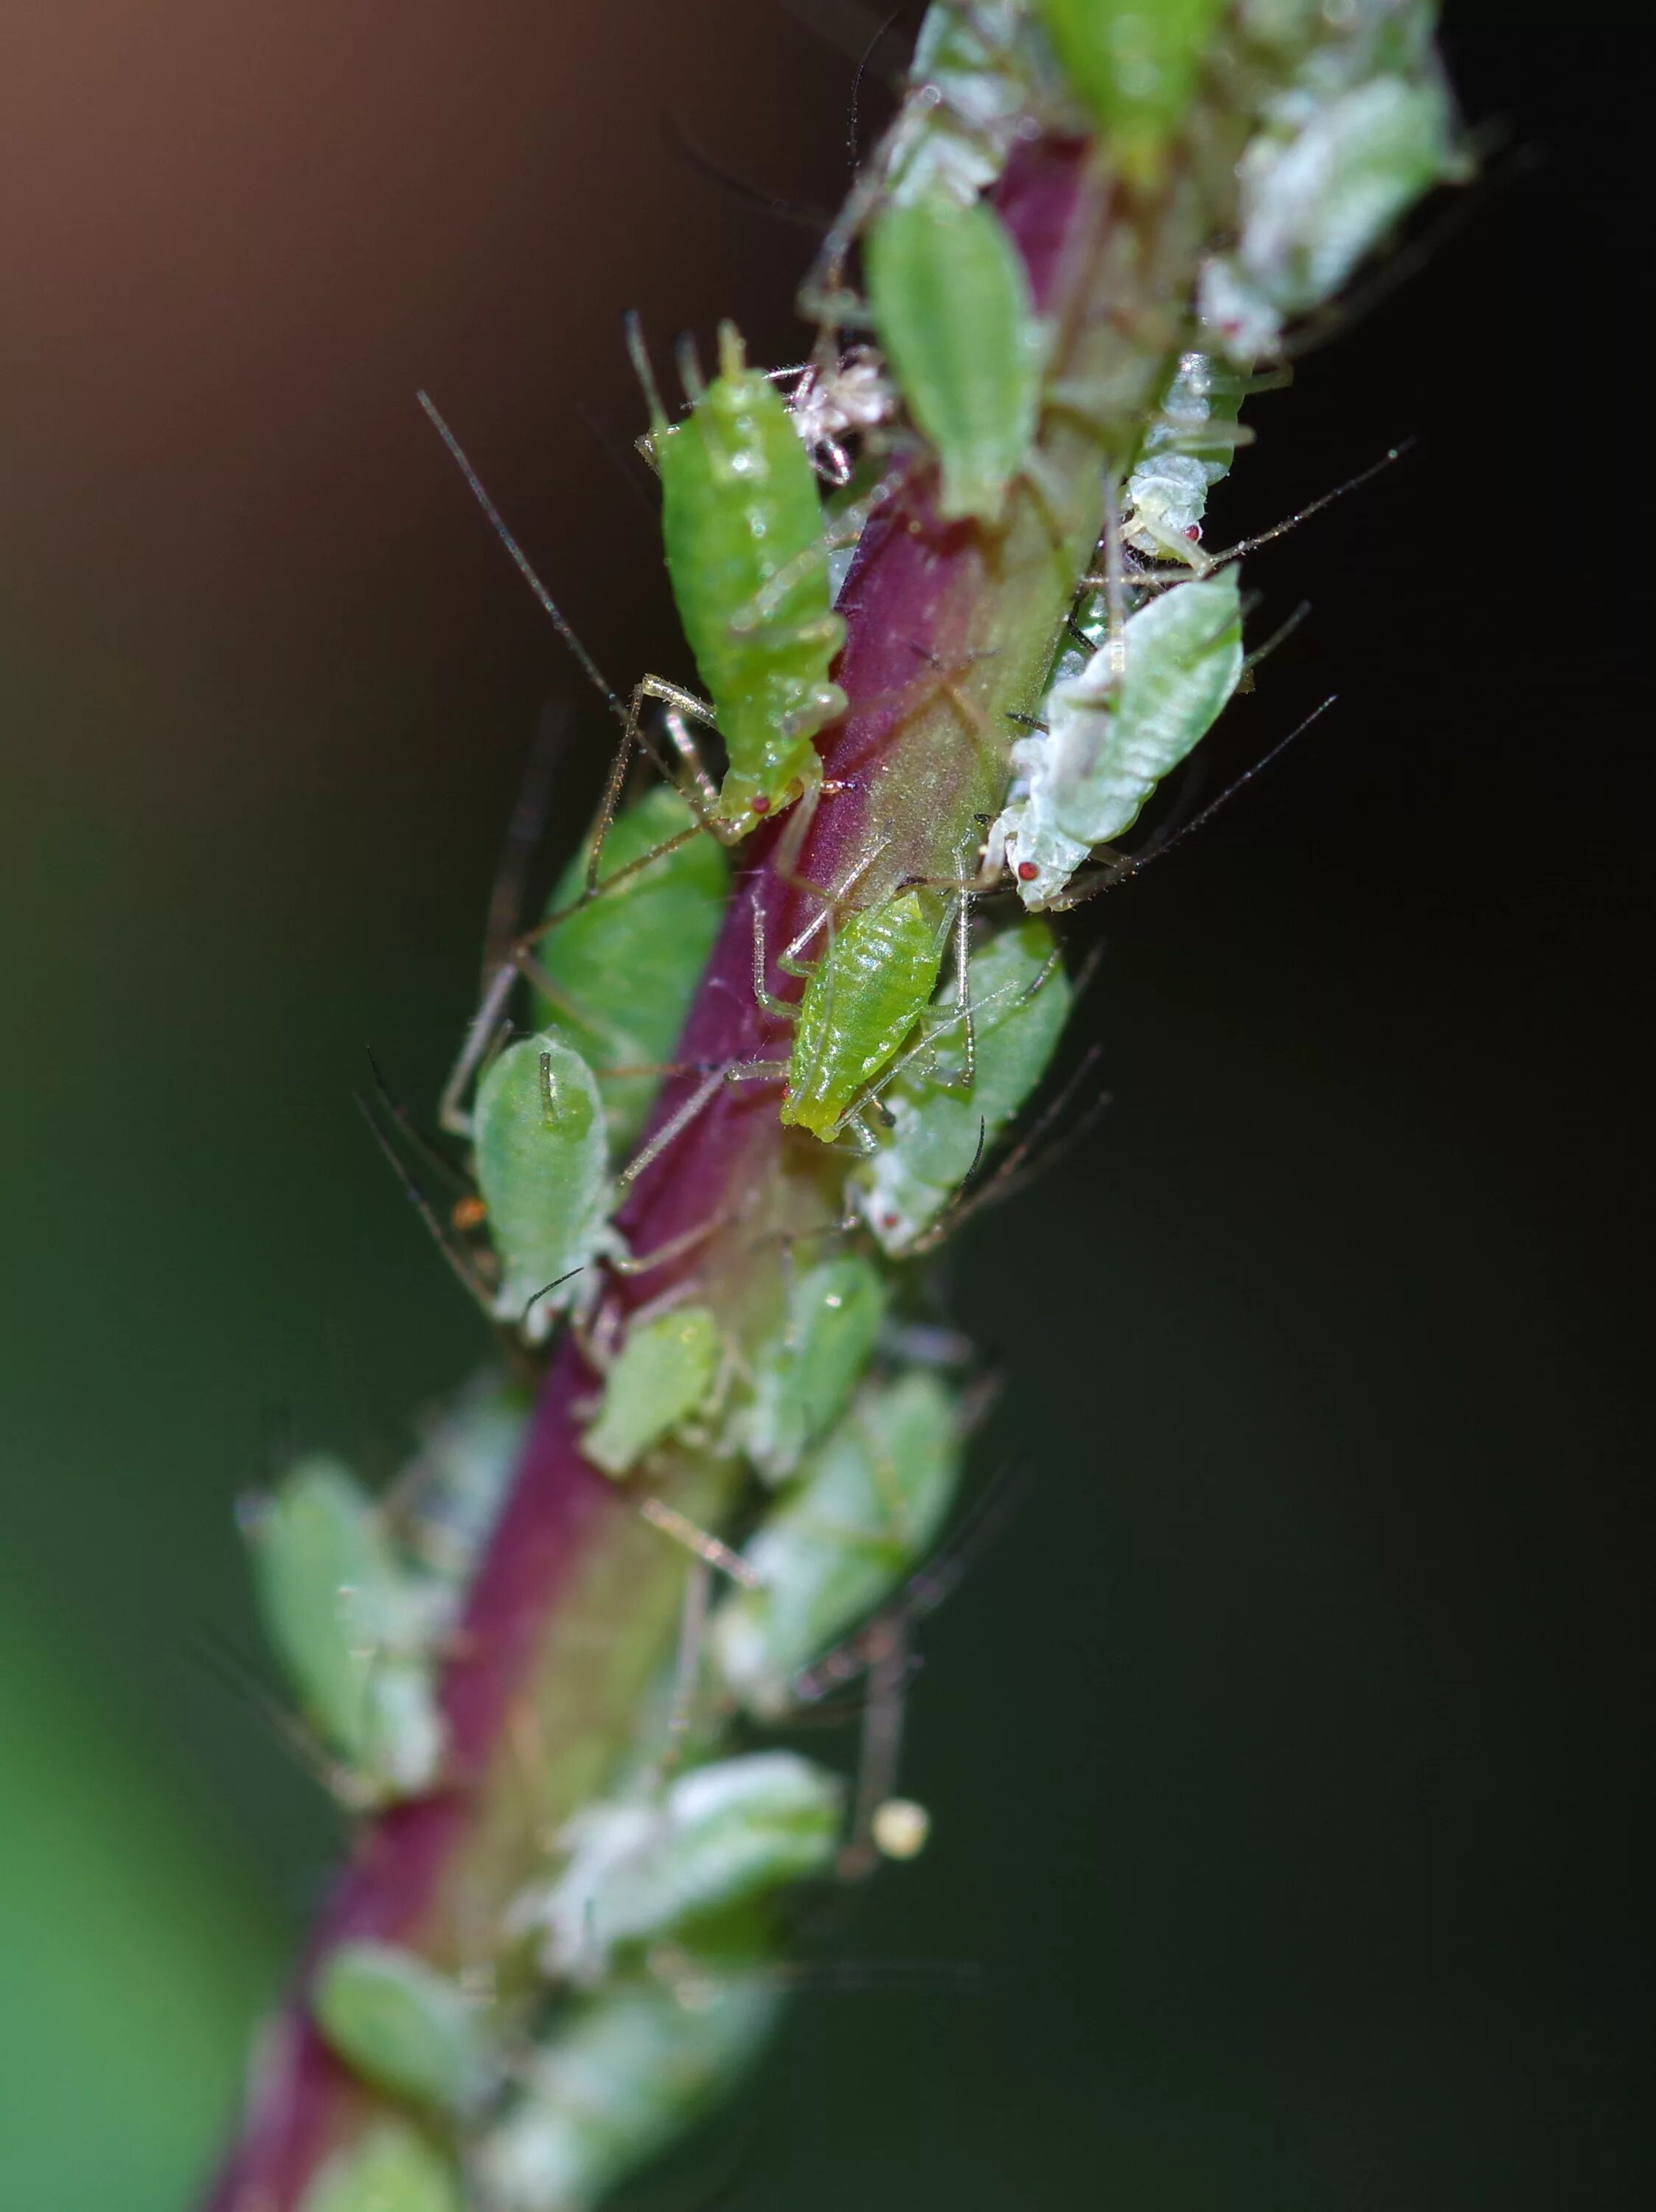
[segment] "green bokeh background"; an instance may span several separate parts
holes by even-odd
[[[1215,751],[1231,774],[1331,689],[1338,713],[1200,840],[1085,919],[1108,951],[1086,1014],[1115,1103],[1088,1143],[950,1254],[955,1304],[1008,1378],[981,1460],[1033,1467],[1031,1502],[925,1639],[910,1779],[937,1814],[935,1847],[824,1944],[838,1958],[974,1964],[982,1988],[802,1997],[759,2096],[637,2197],[676,2212],[728,2184],[737,2207],[1111,2205],[1143,2212],[1621,2206],[1646,2201],[1641,1787],[1642,1043],[1649,812],[1638,516],[1643,382],[1617,374],[1638,49],[1544,8],[1449,7],[1450,46],[1471,114],[1507,146],[1465,227],[1270,403],[1219,529],[1257,526],[1416,432],[1412,459],[1252,568],[1270,617],[1316,603]],[[8,17],[0,226],[0,655],[5,1540],[0,1549],[0,2205],[23,2212],[158,2212],[187,2204],[234,2102],[248,2031],[324,1881],[339,1831],[270,1723],[230,1510],[288,1438],[337,1442],[385,1472],[415,1406],[467,1371],[482,1341],[366,1142],[350,1101],[371,1042],[409,1098],[429,1100],[469,1000],[493,858],[537,715],[573,679],[412,406],[430,386],[604,665],[687,675],[652,553],[617,318],[637,303],[658,341],[733,311],[765,359],[792,357],[786,299],[810,241],[707,179],[661,128],[666,111],[714,161],[810,210],[837,194],[853,66],[799,19],[858,30],[861,5],[297,5],[262,16],[77,0]],[[583,704],[549,850],[567,848],[599,774],[604,726]]]

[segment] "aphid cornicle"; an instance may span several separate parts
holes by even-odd
[[[975,1047],[973,1079],[969,1086],[945,1087],[919,1063],[901,1072],[882,1097],[893,1127],[855,1178],[855,1205],[887,1254],[899,1257],[924,1241],[975,1166],[1029,1097],[1045,1073],[1068,1016],[1073,995],[1048,926],[1033,917],[1000,933],[972,958]],[[938,1012],[946,1017],[952,1001],[940,999]]]
[[[697,2112],[725,2093],[758,2056],[784,2000],[777,1983],[760,1974],[685,1957],[681,1989],[646,1974],[616,1984],[564,2014],[527,2059],[519,2098],[477,2145],[472,2164],[494,2212],[591,2212],[618,2183],[681,2133]]]
[[[511,1924],[518,1932],[540,1931],[543,1968],[550,1975],[591,1985],[604,1978],[615,1950],[670,1934],[683,1923],[827,1869],[841,1825],[843,1789],[839,1778],[791,1751],[773,1750],[744,1754],[695,1767],[650,1796],[587,1805],[559,1838],[567,1860],[555,1880],[523,1893],[511,1911]]]
[[[1093,848],[1129,829],[1161,779],[1186,757],[1212,725],[1240,682],[1243,661],[1237,572],[1233,566],[1210,578],[1180,584],[1163,592],[1128,618],[1119,638],[1107,638],[1077,675],[1054,685],[1043,708],[1046,727],[1011,747],[1015,793],[989,833],[989,849],[1003,850],[1021,895],[1031,908],[1053,903]]]
[[[714,1616],[709,1641],[714,1668],[728,1689],[755,1716],[775,1718],[787,1711],[793,1676],[883,1603],[933,1543],[954,1496],[961,1458],[956,1409],[942,1383],[931,1374],[914,1370],[884,1388],[865,1387],[828,1441],[807,1457],[798,1483],[764,1522],[743,1553],[757,1580],[725,1598]]]
[[[939,512],[945,520],[972,519],[993,528],[1003,518],[1010,487],[1023,465],[1036,428],[1046,342],[1020,254],[1000,218],[986,201],[963,204],[937,190],[918,200],[893,204],[876,221],[865,249],[869,301],[878,334],[915,422],[936,450],[940,469]]]
[[[476,2009],[458,1984],[415,1953],[396,1945],[363,1940],[338,1944],[325,1955],[311,1988],[311,2009],[317,2026],[333,2051],[365,2080],[401,2099],[435,2112],[464,2113],[478,2106],[493,2082],[493,2069],[485,2054]]]
[[[591,1264],[618,1244],[607,1224],[613,1197],[602,1105],[596,1079],[583,1056],[560,1036],[548,1032],[507,1046],[479,1081],[473,1117],[475,1168],[501,1273],[492,1307],[499,1320],[519,1325],[530,1342],[545,1340],[560,1313],[591,1299],[595,1286]]]
[[[326,2161],[300,2201],[300,2212],[464,2212],[459,2181],[450,2164],[434,2149],[425,2135],[404,2119],[376,2121],[360,2138],[338,2150]]]
[[[707,1407],[714,1390],[721,1360],[721,1336],[715,1316],[706,1306],[687,1305],[632,1322],[621,1351],[609,1369],[598,1414],[582,1438],[582,1453],[608,1474],[618,1478],[627,1474],[644,1455]]]
[[[253,1503],[244,1516],[258,1607],[270,1643],[295,1692],[302,1714],[337,1762],[337,1787],[347,1802],[365,1807],[417,1795],[434,1786],[441,1765],[445,1737],[435,1699],[433,1657],[452,1615],[456,1590],[447,1581],[407,1569],[398,1560],[378,1510],[342,1462],[318,1453],[293,1466],[270,1495]]]
[[[675,1045],[720,923],[728,890],[729,866],[723,848],[710,836],[692,836],[634,873],[616,876],[692,827],[695,819],[685,799],[668,785],[658,785],[615,817],[604,839],[597,895],[580,904],[587,856],[584,848],[571,861],[552,893],[547,912],[564,917],[538,941],[538,964],[556,997],[536,992],[531,1005],[533,1028],[556,1032],[579,1052],[597,1078],[616,1157],[638,1136]]]
[[[820,766],[811,739],[845,711],[846,696],[828,677],[844,636],[844,623],[831,610],[824,526],[813,471],[773,382],[746,365],[741,337],[729,323],[720,325],[720,373],[694,400],[687,419],[671,425],[651,389],[652,436],[663,492],[663,535],[673,595],[726,749],[728,765],[715,813],[719,821],[742,827],[789,804],[820,780]]]
[[[919,894],[911,890],[853,915],[837,931],[828,950],[810,970],[804,995],[793,1013],[796,1027],[780,1115],[784,1125],[804,1127],[827,1143],[849,1127],[864,1144],[873,1141],[858,1112],[869,1086],[896,1056],[923,1013],[936,987],[945,934],[926,915]]]

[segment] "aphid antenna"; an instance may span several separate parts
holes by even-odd
[[[429,396],[422,388],[416,394],[417,400],[443,442],[482,510],[566,646],[614,717],[626,723],[628,710],[543,584],[483,484],[455,435]]]
[[[1244,658],[1242,666],[1244,676],[1248,675],[1277,651],[1311,613],[1311,601],[1302,600],[1263,644],[1249,652]]]
[[[470,1177],[435,1144],[419,1126],[408,1109],[391,1091],[375,1053],[369,1046],[365,1050],[378,1099],[412,1151],[467,1194],[475,1188]]]
[[[666,145],[689,167],[744,204],[785,224],[819,235],[831,219],[822,210],[800,208],[781,195],[765,189],[719,163],[692,137],[676,113],[670,108],[663,112],[660,124]]]
[[[525,885],[531,858],[545,829],[559,756],[567,738],[573,716],[567,702],[555,698],[543,705],[526,760],[492,885],[485,927],[481,988],[486,989],[490,977],[500,967],[519,933]]]
[[[1109,1092],[1101,1093],[1071,1131],[1041,1152],[1025,1174],[1022,1170],[1071,1103],[1101,1055],[1101,1046],[1090,1046],[1079,1066],[1029,1129],[997,1165],[986,1181],[974,1188],[963,1187],[934,1223],[906,1249],[906,1257],[920,1257],[935,1249],[986,1206],[1000,1202],[1059,1160],[1088,1133],[1111,1100]]]
[[[1271,765],[1338,701],[1338,694],[1331,694],[1194,815],[1162,840],[1137,855],[1119,855],[1073,896],[1065,896],[1051,902],[1052,911],[1068,911],[1101,892],[1113,889],[1160,860],[1205,826],[1216,814]]]
[[[1419,441],[1411,436],[1386,449],[1376,461],[1277,523],[1212,555],[1193,547],[1187,568],[1136,570],[1132,580],[1136,588],[1166,589],[1184,582],[1192,569],[1199,580],[1281,538],[1349,494],[1362,488],[1406,456]],[[1083,579],[1083,590],[1105,588],[1106,578],[1095,574]]]
[[[493,1323],[496,1321],[489,1289],[468,1255],[454,1244],[446,1228],[375,1116],[368,1099],[358,1092],[355,1099],[376,1144],[385,1156],[457,1279]]]
[[[871,1650],[866,1671],[867,1687],[850,1835],[839,1853],[835,1869],[844,1881],[864,1879],[879,1863],[881,1855],[874,1838],[875,1814],[895,1792],[900,1765],[909,1677],[909,1618],[899,1615],[889,1622]]]

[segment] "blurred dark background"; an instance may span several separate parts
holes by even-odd
[[[728,2178],[737,2209],[1113,2204],[1137,2212],[1526,2211],[1648,2203],[1643,1492],[1646,1096],[1637,1072],[1650,952],[1645,366],[1627,319],[1648,271],[1641,15],[1450,0],[1446,44],[1489,179],[1425,219],[1426,265],[1303,363],[1216,514],[1213,543],[1269,522],[1413,434],[1410,458],[1251,565],[1268,617],[1314,605],[1211,750],[1222,781],[1332,690],[1339,708],[1201,836],[1088,915],[1108,950],[1087,1015],[1115,1105],[1040,1188],[975,1226],[950,1259],[957,1310],[1009,1375],[983,1463],[1022,1455],[1040,1477],[1022,1516],[927,1635],[909,1780],[937,1814],[934,1848],[883,1881],[842,1954],[980,1964],[985,1990],[804,1998],[759,2098],[635,2200],[682,2212]],[[856,33],[852,0],[222,8],[66,0],[9,14],[0,101],[0,668],[3,679],[4,1535],[0,1568],[0,2203],[31,2212],[162,2212],[184,2205],[233,2099],[246,2029],[325,1879],[338,1830],[268,1726],[231,1501],[289,1433],[392,1464],[411,1408],[466,1372],[484,1344],[366,1141],[350,1101],[371,1042],[406,1096],[428,1100],[466,1012],[494,857],[538,714],[575,678],[413,405],[429,385],[605,667],[686,672],[628,441],[640,421],[617,324],[637,304],[657,339],[735,313],[762,359],[795,357],[790,296],[810,239],[712,181],[668,131],[809,216],[841,190],[853,64],[810,22]],[[608,737],[585,700],[553,836],[576,835]]]

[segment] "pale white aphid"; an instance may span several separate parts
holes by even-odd
[[[580,1810],[560,1835],[567,1862],[554,1881],[525,1892],[513,1907],[510,1923],[519,1931],[540,1933],[542,1965],[549,1974],[591,1987],[604,1977],[616,1948],[669,1935],[684,1921],[770,1888],[826,1871],[840,1829],[842,1788],[838,1778],[793,1753],[777,1750],[738,1756],[694,1768],[662,1789],[652,1780],[634,1797],[597,1802]]]
[[[1129,617],[1118,636],[1106,636],[1077,673],[1060,675],[1044,702],[1041,728],[1012,746],[1013,793],[989,833],[988,852],[1004,855],[1026,906],[1053,904],[1093,848],[1130,828],[1161,779],[1186,757],[1212,725],[1235,690],[1242,672],[1241,617],[1236,571],[1228,568],[1213,577],[1174,586]]]

